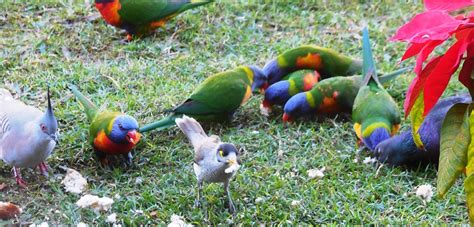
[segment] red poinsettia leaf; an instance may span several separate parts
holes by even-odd
[[[474,70],[474,43],[470,43],[467,49],[467,56],[464,62],[461,70],[459,74],[459,81],[470,90],[471,94],[473,92],[474,86],[474,81],[471,77]]]
[[[406,118],[409,114],[418,96],[423,89],[425,83],[428,75],[431,74],[432,70],[435,68],[439,61],[443,56],[437,56],[429,61],[424,68],[421,73],[416,76],[410,85],[407,91],[406,98],[404,104],[405,116]]]
[[[408,48],[405,52],[400,61],[403,61],[414,56],[418,54],[428,42],[424,42],[426,43],[411,43]]]
[[[438,46],[444,42],[444,40],[434,40],[427,42],[427,43],[420,52],[417,57],[416,62],[415,69],[414,67],[414,72],[418,75],[420,74],[423,64],[423,63],[428,57],[433,50]]]
[[[469,44],[466,38],[458,41],[446,51],[445,55],[441,58],[439,62],[430,74],[427,79],[424,88],[424,117],[436,103],[446,88],[452,75],[457,69],[459,66],[460,60],[462,56],[466,51],[468,44]]]
[[[450,11],[459,9],[467,6],[474,5],[474,1],[472,0],[424,0],[424,3],[426,10],[443,10]]]
[[[461,29],[455,32],[454,35],[455,36],[457,40],[466,39],[471,33],[474,29],[472,28],[466,28],[468,29],[464,28],[466,29]]]
[[[454,31],[461,25],[468,22],[464,20],[457,20],[444,11],[428,11],[417,15],[409,22],[399,28],[397,32],[391,39],[392,40],[407,41],[411,43],[423,43],[430,40],[445,40],[449,38],[450,34]]]

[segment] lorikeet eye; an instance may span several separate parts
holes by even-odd
[[[124,129],[122,124],[120,124],[118,125],[121,130],[123,130]]]

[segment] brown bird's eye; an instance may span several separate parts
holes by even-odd
[[[222,158],[224,155],[224,154],[223,150],[219,150],[219,153]]]

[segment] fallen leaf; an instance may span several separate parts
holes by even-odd
[[[12,203],[8,202],[0,202],[0,219],[6,220],[8,219],[12,219],[19,216],[21,214],[22,210],[16,205]]]

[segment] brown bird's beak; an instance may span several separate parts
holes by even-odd
[[[126,137],[127,141],[135,145],[140,141],[141,135],[140,133],[135,130],[133,130],[128,132]]]

